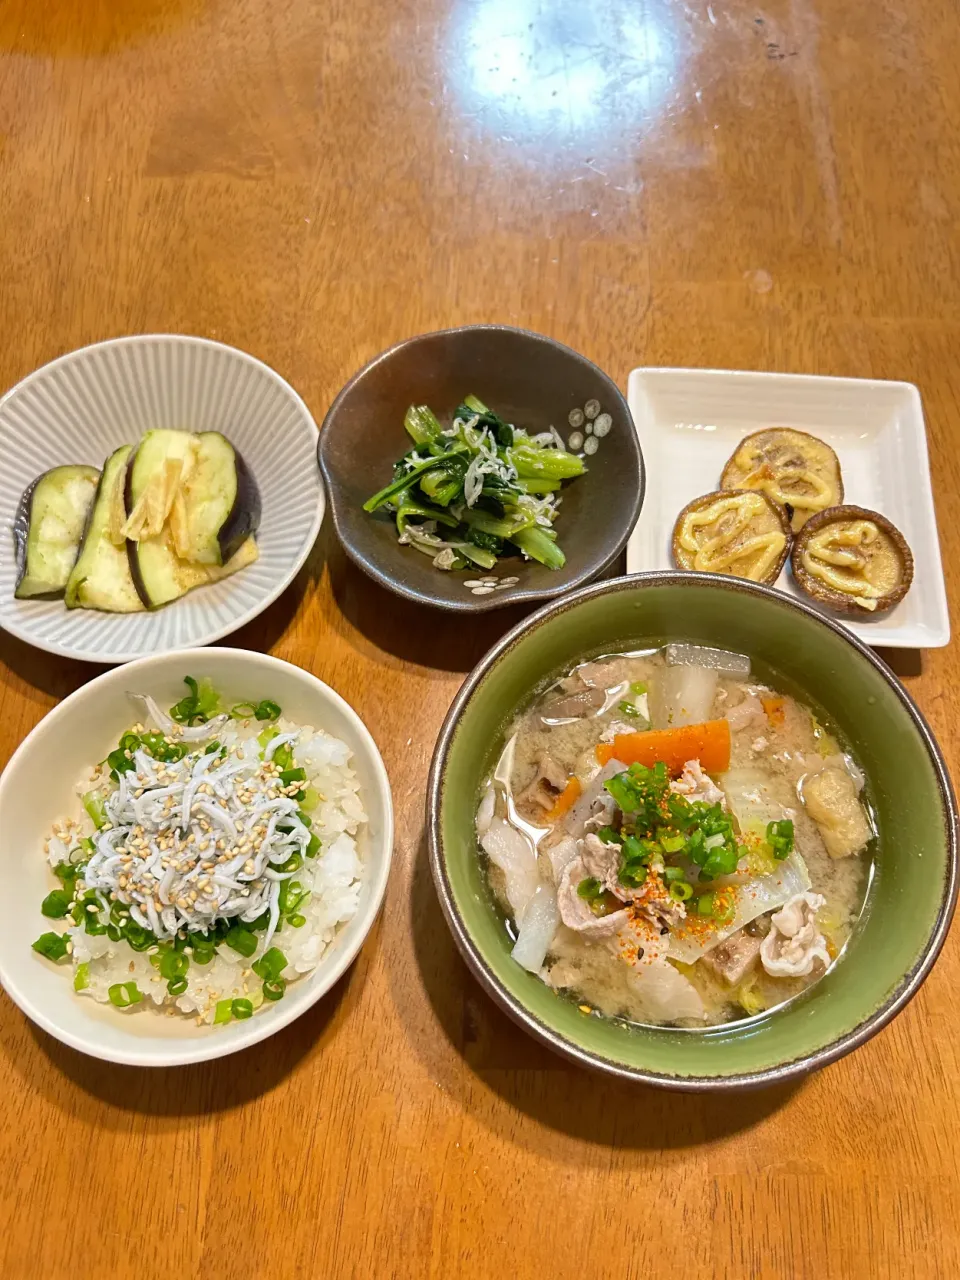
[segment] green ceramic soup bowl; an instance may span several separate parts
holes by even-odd
[[[954,912],[958,886],[956,805],[948,775],[936,741],[905,689],[877,656],[840,626],[774,589],[719,576],[685,573],[650,573],[622,578],[575,592],[533,614],[499,641],[467,679],[445,721],[432,763],[428,799],[431,865],[441,904],[460,951],[485,989],[522,1027],[578,1063],[641,1082],[679,1090],[715,1090],[756,1087],[793,1079],[825,1065],[858,1047],[889,1022],[916,993],[938,956]],[[559,995],[512,961],[504,920],[487,885],[476,842],[474,818],[481,787],[501,748],[506,724],[543,686],[581,660],[606,653],[664,645],[679,640],[749,653],[758,673],[818,709],[837,727],[866,773],[878,824],[876,871],[856,934],[838,963],[803,996],[762,1019],[698,1032],[634,1026],[581,1013],[575,1001]]]

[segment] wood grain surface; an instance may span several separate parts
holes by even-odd
[[[0,386],[75,346],[122,333],[183,330],[237,344],[279,369],[321,417],[348,375],[394,339],[456,322],[507,321],[542,330],[580,349],[623,384],[633,364],[708,365],[915,380],[925,401],[949,593],[960,599],[960,140],[960,30],[949,0],[426,0],[0,0]],[[424,851],[423,786],[438,726],[464,674],[515,616],[507,612],[463,624],[391,599],[345,561],[328,525],[298,583],[236,642],[300,663],[342,691],[374,731],[392,777],[399,821],[395,865],[382,917],[348,977],[306,1017],[251,1052],[210,1065],[154,1074],[102,1064],[61,1048],[0,997],[0,1274],[2,1278],[223,1277],[706,1277],[781,1280],[955,1276],[960,1268],[956,1003],[960,950],[956,932],[922,993],[892,1026],[853,1056],[797,1086],[729,1099],[667,1095],[593,1078],[541,1049],[501,1015],[465,971],[437,909]],[[52,705],[95,673],[0,637],[0,764]],[[960,749],[960,693],[953,650],[891,656],[956,766]]]

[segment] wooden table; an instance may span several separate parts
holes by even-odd
[[[773,369],[915,380],[924,395],[949,587],[957,599],[960,292],[960,36],[949,0],[689,0],[1,0],[0,30],[0,386],[75,346],[120,333],[184,330],[247,348],[289,377],[319,418],[346,377],[394,339],[456,322],[503,320],[550,333],[588,354],[622,383],[634,363]],[[152,1074],[88,1061],[37,1031],[4,997],[0,1019],[0,1276],[18,1278],[227,1277],[721,1277],[781,1280],[956,1276],[960,1259],[956,1004],[960,951],[955,935],[918,999],[872,1044],[802,1085],[733,1099],[676,1096],[618,1085],[567,1066],[506,1021],[466,972],[437,909],[424,849],[423,786],[438,725],[463,675],[514,617],[505,611],[468,627],[392,600],[343,559],[328,524],[297,586],[235,642],[300,663],[340,689],[374,730],[392,777],[399,821],[394,870],[383,915],[349,976],[308,1015],[257,1049],[213,1065]],[[0,637],[0,763],[52,705],[95,673]],[[894,656],[955,765],[960,697],[952,651]]]

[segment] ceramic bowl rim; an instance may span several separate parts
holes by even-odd
[[[515,605],[539,603],[556,599],[559,594],[580,589],[606,571],[624,550],[641,513],[646,491],[646,469],[641,446],[627,398],[612,377],[591,359],[559,340],[530,329],[499,323],[477,323],[432,330],[402,339],[373,357],[351,376],[338,393],[323,418],[317,448],[319,465],[330,496],[331,517],[338,540],[351,561],[381,586],[405,599],[452,613],[475,614]],[[611,392],[632,430],[627,433],[637,462],[639,481],[624,532],[610,552],[583,570],[567,584],[556,588],[548,586],[455,600],[440,600],[408,586],[380,568],[379,564],[362,556],[342,529],[334,470],[326,456],[326,428],[359,381],[373,369],[391,358],[400,350],[426,340],[474,332],[499,332],[530,339],[556,348],[580,363],[592,367],[609,385]]]
[[[391,870],[394,847],[394,818],[392,792],[386,768],[374,738],[359,714],[336,690],[302,667],[273,656],[238,648],[220,647],[210,650],[204,647],[185,650],[166,650],[111,669],[80,686],[43,716],[19,745],[0,773],[0,810],[16,764],[26,762],[41,727],[64,716],[77,701],[94,697],[102,683],[137,671],[174,656],[203,663],[212,654],[222,654],[268,668],[289,668],[315,689],[320,698],[339,708],[363,745],[383,810],[382,865],[376,877],[368,882],[371,896],[354,918],[363,922],[351,944],[332,950],[327,968],[322,957],[318,968],[306,976],[305,995],[295,1005],[274,1007],[266,1017],[256,1017],[228,1028],[230,1035],[172,1042],[166,1051],[137,1051],[137,1038],[131,1035],[129,1052],[106,1051],[96,1045],[95,1029],[88,1035],[79,1035],[60,1027],[21,987],[15,975],[10,974],[0,958],[0,983],[7,995],[30,1020],[55,1039],[88,1056],[123,1065],[152,1068],[178,1067],[224,1058],[264,1041],[303,1015],[338,982],[360,952],[379,916]]]
[[[923,714],[891,668],[861,640],[809,606],[770,587],[726,576],[680,571],[650,571],[590,585],[539,610],[515,626],[490,649],[465,680],[444,721],[431,765],[426,798],[429,853],[432,874],[445,918],[462,955],[483,988],[516,1023],[557,1052],[579,1064],[619,1078],[680,1092],[716,1092],[753,1089],[794,1081],[841,1058],[868,1041],[893,1020],[914,997],[935,964],[945,941],[956,907],[960,881],[957,804],[943,755]],[[618,1063],[584,1048],[547,1025],[499,983],[460,916],[449,879],[442,846],[441,801],[449,753],[462,714],[489,672],[526,636],[554,618],[598,596],[650,586],[681,586],[690,585],[733,591],[768,600],[825,627],[849,645],[883,677],[895,693],[920,734],[935,773],[943,807],[948,858],[943,895],[934,924],[916,962],[882,1004],[847,1033],[821,1048],[759,1071],[722,1076],[677,1076]]]
[[[40,381],[54,369],[68,364],[100,348],[156,343],[171,344],[181,343],[226,351],[255,367],[285,391],[299,411],[304,421],[318,431],[316,421],[305,401],[286,378],[259,358],[233,345],[197,335],[160,332],[122,335],[86,344],[57,356],[34,369],[0,394],[0,413],[15,396],[34,381]],[[206,630],[190,638],[188,648],[203,647],[234,633],[254,620],[275,602],[297,576],[315,546],[326,510],[325,486],[321,475],[311,528],[306,532],[302,550],[265,596],[242,614],[225,625]],[[83,649],[59,646],[55,642],[36,636],[28,629],[5,618],[0,627],[24,643],[61,658],[65,657],[91,663],[118,665],[157,655],[122,650],[112,651],[109,657]]]

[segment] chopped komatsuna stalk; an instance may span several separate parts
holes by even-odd
[[[552,527],[558,516],[562,483],[584,473],[584,461],[567,451],[557,430],[532,432],[507,421],[474,395],[466,395],[454,414],[451,425],[445,428],[428,406],[410,406],[404,424],[415,445],[396,462],[393,480],[364,504],[365,512],[388,511],[394,517],[400,542],[428,556],[439,570],[493,569],[500,557],[517,553],[552,570],[563,568],[565,558]]]

